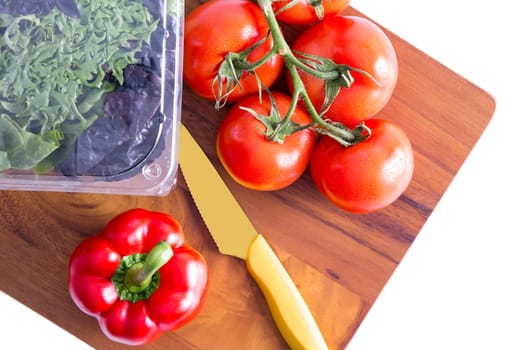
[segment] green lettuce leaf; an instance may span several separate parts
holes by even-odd
[[[12,168],[20,169],[24,170],[32,168],[36,164],[45,158],[59,147],[62,136],[61,132],[54,130],[48,132],[42,135],[33,134],[23,129],[6,114],[0,115],[0,170]]]

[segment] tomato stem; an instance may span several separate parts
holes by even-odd
[[[363,135],[370,135],[370,130],[363,132],[362,126],[351,129],[340,123],[334,123],[322,117],[317,111],[306,91],[304,84],[298,72],[298,68],[321,79],[329,80],[338,78],[340,72],[334,71],[320,71],[313,68],[304,63],[295,56],[291,49],[282,32],[272,7],[272,0],[257,0],[260,7],[265,15],[274,43],[274,47],[270,52],[279,54],[283,57],[286,67],[290,73],[294,90],[290,107],[280,126],[270,135],[269,139],[272,140],[286,125],[290,123],[293,112],[297,105],[299,98],[302,98],[306,109],[312,120],[312,125],[302,126],[290,129],[294,132],[308,127],[313,126],[321,133],[332,137],[344,146],[349,146],[363,140]],[[260,61],[268,59],[265,55]]]
[[[307,94],[303,83],[297,72],[296,65],[306,66],[295,57],[284,36],[271,6],[272,2],[271,0],[257,0],[267,20],[274,43],[274,47],[283,58],[286,66],[292,76],[294,91],[292,98],[292,103],[290,107],[291,112],[287,113],[288,121],[296,106],[300,95],[306,103],[308,112],[315,123],[322,125],[324,122],[313,106]]]
[[[330,71],[321,71],[317,69],[311,67],[306,64],[300,60],[292,53],[291,53],[285,57],[295,66],[309,74],[323,80],[330,80],[337,79],[340,75],[340,73],[334,70]]]
[[[235,62],[235,67],[240,70],[247,71],[253,71],[263,65],[271,59],[274,55],[279,54],[279,50],[277,46],[273,46],[271,50],[270,50],[262,57],[258,60],[254,62],[249,62],[245,57],[250,53],[251,49],[245,50],[248,52]],[[265,42],[269,36],[270,32],[269,31],[263,40],[262,40],[254,46],[251,47],[254,48]]]

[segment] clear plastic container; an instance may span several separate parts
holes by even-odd
[[[175,184],[178,166],[178,131],[180,123],[182,88],[182,48],[184,0],[0,0],[0,190],[19,190],[151,195],[166,195]]]

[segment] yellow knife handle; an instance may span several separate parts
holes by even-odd
[[[246,261],[248,269],[262,291],[268,304],[274,320],[283,337],[292,350],[327,350],[328,347],[309,309],[289,275],[272,249],[262,235],[258,235],[251,245],[248,251]]]

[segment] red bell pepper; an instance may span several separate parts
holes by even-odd
[[[69,292],[76,305],[84,312],[96,318],[103,332],[112,340],[129,345],[141,345],[151,342],[160,336],[162,332],[179,328],[193,319],[200,309],[208,284],[208,271],[206,262],[200,253],[185,243],[182,229],[178,222],[168,214],[136,208],[125,212],[112,219],[101,232],[81,242],[72,254],[69,265]]]

